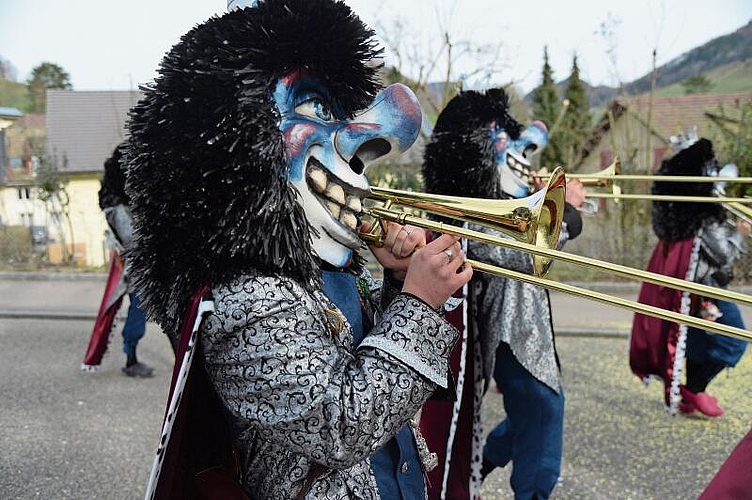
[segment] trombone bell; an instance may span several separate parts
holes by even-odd
[[[549,177],[547,187],[525,198],[508,200],[470,198],[395,190],[386,188],[372,187],[370,199],[385,202],[385,207],[366,210],[372,217],[403,223],[407,214],[391,210],[392,204],[421,210],[435,215],[491,228],[518,241],[549,249],[555,249],[558,243],[565,203],[566,182],[563,169],[557,167]],[[539,255],[533,255],[533,268],[536,276],[542,276],[548,271],[553,259]],[[362,239],[380,244],[383,233],[378,233],[378,226],[374,226],[375,231],[360,235]],[[432,221],[416,222],[412,217],[410,223],[426,228],[440,230]],[[455,227],[455,231],[466,237],[462,230]]]

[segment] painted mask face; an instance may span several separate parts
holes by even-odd
[[[490,131],[494,144],[496,156],[496,164],[500,174],[502,192],[514,198],[521,198],[529,195],[532,187],[531,179],[530,160],[534,154],[542,150],[548,144],[548,134],[547,127],[541,121],[534,121],[523,130],[518,139],[513,140],[503,128],[497,126],[495,122],[491,123]]]
[[[283,135],[289,163],[288,181],[298,190],[300,202],[311,225],[317,233],[313,237],[313,249],[322,260],[336,267],[345,267],[350,263],[353,251],[363,245],[357,233],[363,198],[369,193],[369,184],[364,174],[367,167],[376,160],[396,156],[409,148],[418,136],[422,115],[417,99],[409,88],[400,84],[391,85],[376,96],[370,107],[350,120],[344,119],[342,111],[335,108],[331,97],[318,79],[302,70],[295,70],[279,80],[274,91],[274,99],[281,116],[280,129]]]

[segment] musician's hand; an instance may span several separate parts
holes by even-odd
[[[465,257],[460,245],[458,237],[445,234],[419,249],[412,255],[404,282],[403,291],[417,296],[434,308],[442,306],[452,294],[470,280],[473,272],[471,267],[465,262]]]
[[[407,225],[403,226],[393,222],[388,222],[388,229],[383,247],[378,247],[369,243],[370,249],[381,266],[392,271],[394,277],[399,280],[404,280],[412,254],[418,249],[426,245],[426,234],[424,229],[418,227]],[[361,225],[360,232],[368,232],[371,228],[371,224],[365,220]]]
[[[741,219],[740,218],[737,222],[737,231],[744,237],[745,237],[749,236],[752,231],[752,224],[751,224],[745,220]]]
[[[569,179],[566,184],[566,190],[565,201],[576,208],[580,208],[582,205],[584,200],[587,196],[587,190],[579,179]]]

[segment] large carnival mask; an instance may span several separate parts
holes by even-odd
[[[491,122],[490,131],[494,145],[496,157],[496,164],[499,171],[501,187],[502,191],[513,198],[520,198],[530,195],[532,187],[531,168],[530,160],[533,154],[542,150],[548,143],[548,130],[544,123],[535,121],[524,129],[516,140],[512,139],[504,128],[497,126],[496,122]]]
[[[362,243],[357,233],[363,198],[369,193],[369,184],[364,174],[367,167],[374,161],[398,155],[410,147],[419,133],[422,117],[418,101],[410,89],[400,84],[393,84],[377,95],[369,108],[348,120],[319,80],[302,70],[296,70],[280,79],[274,92],[274,99],[281,116],[279,127],[283,134],[289,165],[288,180],[299,192],[299,200],[314,231],[312,248],[322,260],[336,267],[347,267],[353,253]]]

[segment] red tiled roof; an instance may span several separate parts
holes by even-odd
[[[725,114],[737,109],[746,102],[752,101],[752,91],[725,94],[693,94],[670,97],[654,97],[651,116],[651,127],[653,134],[668,144],[669,138],[681,131],[687,131],[696,126],[699,136],[708,136],[712,130],[712,120],[706,113],[718,115],[722,106]],[[616,120],[620,119],[627,109],[647,126],[647,115],[650,100],[648,95],[620,98],[611,102],[598,123],[593,128],[581,152],[577,166],[581,166],[585,160],[598,145],[612,127],[607,113],[611,112]]]
[[[752,100],[752,92],[739,92],[727,94],[693,94],[670,97],[654,97],[651,118],[651,128],[659,135],[667,139],[671,136],[682,130],[686,131],[696,126],[699,136],[707,136],[711,131],[711,120],[706,116],[706,112],[717,113],[721,107],[727,112],[733,109],[737,109],[744,103]],[[627,106],[631,112],[635,114],[646,123],[649,106],[649,98],[646,94],[641,96],[624,98],[620,101]]]

